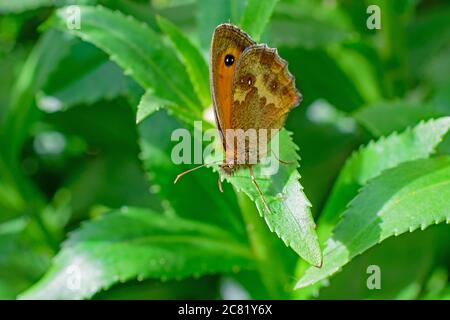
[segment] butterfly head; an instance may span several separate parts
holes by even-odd
[[[229,159],[231,160],[224,160],[224,161],[220,166],[221,171],[227,175],[232,175],[238,168],[237,164],[233,161],[235,160]]]

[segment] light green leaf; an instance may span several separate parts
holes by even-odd
[[[34,283],[47,268],[50,259],[49,254],[46,250],[42,250],[42,238],[36,237],[36,226],[35,222],[27,217],[22,217],[17,218],[0,223],[0,297],[3,299],[15,299],[18,294]]]
[[[216,26],[222,23],[229,22],[234,24],[238,24],[241,14],[246,3],[246,0],[217,0],[213,1],[207,0],[196,0],[196,16],[199,39],[202,48],[206,50],[209,49],[213,32]]]
[[[248,0],[248,2],[242,17],[240,24],[244,31],[246,32],[257,42],[259,41],[267,24],[269,21],[278,0],[268,0],[264,1],[256,0]]]
[[[373,141],[353,154],[347,161],[341,171],[336,181],[326,204],[320,216],[318,223],[318,233],[323,243],[330,235],[331,229],[333,228],[349,202],[357,193],[359,189],[367,183],[367,181],[377,176],[383,171],[387,169],[392,168],[404,162],[428,157],[435,152],[437,147],[450,128],[450,117],[446,117],[435,120],[432,120],[418,125],[399,134],[395,133],[385,138],[384,137],[375,142]]]
[[[330,276],[338,271],[354,257],[393,235],[399,235],[407,231],[411,232],[419,228],[424,229],[431,225],[450,221],[450,161],[450,157],[441,157],[433,159],[418,160],[402,164],[392,169],[387,170],[378,177],[370,181],[352,201],[349,207],[344,213],[342,219],[333,231],[333,235],[329,240],[324,251],[324,263],[321,269],[309,268],[297,283],[296,287],[301,288],[315,283]]]
[[[153,90],[147,90],[141,99],[137,108],[136,123],[139,124],[148,117],[162,108],[167,107],[172,102],[165,100],[161,99],[155,96]],[[177,106],[173,106],[166,109],[170,109]],[[176,114],[180,115],[179,113]]]
[[[9,0],[0,0],[0,13],[18,13],[43,7],[50,7],[54,5],[54,0],[17,0],[13,1]]]
[[[88,222],[70,236],[55,259],[53,265],[42,279],[30,289],[21,295],[21,299],[76,299],[89,298],[95,293],[114,284],[136,278],[140,281],[147,278],[174,279],[219,272],[232,272],[244,268],[252,267],[252,255],[246,244],[237,241],[221,228],[197,222],[155,213],[147,209],[125,208],[105,215],[99,219]]]
[[[271,212],[267,212],[261,197],[251,179],[250,174],[248,169],[241,169],[231,176],[225,176],[225,179],[232,184],[237,191],[242,191],[250,197],[250,199],[256,203],[259,213],[265,220],[271,231],[274,232],[301,257],[309,263],[316,266],[320,266],[322,262],[322,258],[313,218],[311,212],[311,205],[305,194],[299,181],[300,175],[297,170],[299,158],[297,154],[298,147],[293,142],[289,132],[283,129],[279,134],[279,158],[293,163],[285,164],[279,162],[279,169],[275,174],[268,176],[264,176],[260,165],[255,166],[254,173],[258,184]],[[277,162],[276,157],[270,160]]]
[[[152,89],[155,95],[162,99],[170,101],[189,111],[195,118],[201,118],[202,105],[196,95],[183,64],[179,61],[172,49],[163,42],[159,35],[143,23],[129,16],[125,16],[119,12],[114,12],[99,6],[95,7],[80,6],[82,19],[81,29],[67,29],[65,22],[65,12],[64,8],[57,11],[56,24],[60,29],[80,37],[84,40],[92,43],[108,53],[113,61],[114,61],[125,70],[125,74],[129,74],[145,89]]]
[[[200,43],[203,49],[208,49],[210,45],[212,36],[214,29],[218,24],[226,22],[230,19],[231,15],[231,9],[229,0],[218,0],[214,1],[206,0],[196,0],[197,9],[196,14],[197,26]]]
[[[169,21],[161,17],[158,17],[157,21],[160,28],[166,33],[180,55],[182,60],[185,65],[190,78],[196,92],[204,108],[209,106],[211,102],[209,91],[209,79],[208,66],[199,50],[176,26]]]
[[[427,120],[432,118],[436,118],[448,115],[437,108],[430,105],[414,105],[403,102],[384,102],[380,103],[376,103],[359,109],[353,113],[353,117],[374,136],[377,137],[390,134],[395,131],[400,131],[405,129],[409,126],[415,125],[422,120]]]

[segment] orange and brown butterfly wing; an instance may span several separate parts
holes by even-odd
[[[287,68],[287,62],[280,57],[275,49],[269,48],[265,45],[254,45],[247,48],[241,55],[237,65],[233,79],[232,92],[231,128],[246,130],[252,128],[257,129],[278,129],[282,127],[289,111],[300,103],[302,97],[295,86],[295,79],[289,72]]]
[[[217,126],[223,137],[225,130],[231,128],[232,87],[234,72],[241,55],[246,48],[254,44],[248,35],[236,27],[230,24],[220,24],[215,30],[212,41],[211,48],[210,82],[212,99],[213,103]],[[232,63],[227,65],[224,58],[228,56],[232,58]]]

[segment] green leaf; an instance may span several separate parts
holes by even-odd
[[[257,42],[259,41],[267,24],[269,21],[278,0],[268,0],[264,1],[256,0],[249,0],[243,14],[240,25],[241,25],[242,29],[246,32]]]
[[[390,134],[395,131],[400,131],[405,129],[409,126],[415,125],[422,120],[427,120],[432,118],[436,118],[449,115],[435,107],[427,105],[414,105],[404,102],[382,102],[380,103],[375,103],[359,109],[353,113],[354,118],[373,135],[377,137]]]
[[[65,25],[65,12],[64,8],[57,11],[56,24],[60,29],[80,37],[84,40],[92,43],[109,54],[112,60],[124,69],[126,74],[130,75],[145,89],[152,89],[157,97],[174,103],[187,110],[197,118],[201,117],[202,106],[196,95],[184,66],[176,56],[172,49],[163,42],[159,35],[143,23],[129,16],[125,16],[119,12],[114,12],[99,6],[95,7],[80,6],[82,21],[81,29],[67,29]]]
[[[214,1],[206,0],[196,0],[197,9],[196,12],[198,35],[200,44],[203,49],[208,50],[211,43],[211,39],[215,28],[220,24],[226,22],[236,23],[240,20],[236,20],[232,13],[232,8],[237,4],[245,2],[240,0],[218,0]]]
[[[301,104],[307,106],[319,99],[323,99],[327,101],[338,109],[349,113],[363,105],[364,101],[355,84],[342,68],[330,54],[323,50],[317,49],[307,49],[300,47],[291,48],[285,47],[279,47],[280,56],[289,62],[289,69],[295,77],[297,87],[305,98]]]
[[[450,128],[450,117],[445,117],[436,120],[432,120],[418,125],[399,134],[395,133],[389,136],[370,143],[353,154],[347,161],[341,171],[334,185],[327,202],[320,216],[318,223],[319,227],[318,230],[320,238],[324,242],[330,235],[331,230],[335,225],[341,214],[345,209],[350,200],[356,195],[359,189],[363,186],[371,179],[377,176],[385,170],[396,166],[404,162],[428,157],[435,152],[437,147]]]
[[[72,42],[69,36],[51,29],[41,36],[24,63],[11,93],[11,100],[0,133],[0,144],[2,148],[0,155],[0,199],[2,203],[0,207],[6,207],[5,216],[14,216],[24,212],[33,213],[36,219],[40,220],[41,211],[44,206],[44,197],[35,185],[25,176],[18,159],[23,147],[32,127],[39,119],[41,115],[35,104],[35,94],[42,88],[60,60],[67,54]],[[52,235],[46,231],[44,224],[40,221],[42,230],[46,234],[49,247],[56,245]]]
[[[198,96],[204,108],[209,106],[211,102],[209,91],[209,77],[208,66],[199,50],[176,26],[169,21],[161,17],[158,17],[157,22],[162,31],[166,33],[180,55],[182,60],[185,65],[191,81]]]
[[[155,213],[147,209],[125,208],[119,211],[114,211],[98,219],[86,223],[79,229],[72,233],[55,259],[53,265],[42,279],[30,289],[19,297],[23,299],[76,299],[89,298],[95,293],[110,286],[115,283],[122,282],[136,278],[141,281],[147,278],[155,278],[164,280],[181,278],[219,272],[232,272],[244,268],[252,267],[252,255],[246,244],[236,240],[221,228],[197,222]]]
[[[417,299],[426,278],[433,269],[436,258],[440,253],[436,244],[440,242],[446,246],[450,229],[449,225],[443,224],[431,227],[421,232],[406,233],[398,237],[392,237],[375,246],[363,254],[356,257],[339,273],[329,279],[329,284],[321,289],[318,297],[322,300],[343,299]],[[375,265],[379,267],[381,272],[381,290],[368,289],[367,281],[370,274],[367,270],[370,265]]]
[[[440,50],[448,44],[447,40],[450,36],[450,27],[448,23],[450,16],[450,7],[435,7],[430,10],[428,10],[422,15],[410,23],[407,29],[407,37],[409,65],[413,66],[410,71],[420,77],[423,73],[423,67],[427,65],[429,61],[435,59]]]
[[[137,108],[136,123],[138,124],[154,113],[161,109],[165,107],[169,110],[175,107],[174,106],[167,108],[167,107],[172,102],[165,100],[161,99],[155,96],[152,90],[147,90],[141,99]],[[178,112],[177,115],[181,115]]]
[[[433,159],[418,160],[402,164],[392,169],[387,170],[378,177],[370,181],[352,201],[330,238],[324,251],[324,263],[321,269],[309,268],[298,282],[296,288],[306,287],[330,276],[338,271],[357,255],[362,253],[373,246],[394,235],[399,235],[407,231],[411,232],[420,227],[422,230],[431,225],[450,221],[450,162],[450,157],[442,157]]]
[[[50,7],[54,5],[54,0],[22,0],[18,1],[4,0],[0,0],[0,12],[3,13],[18,13],[43,7]]]
[[[198,279],[191,278],[161,282],[153,279],[144,281],[132,281],[122,284],[116,285],[106,291],[102,291],[95,295],[91,300],[181,300],[185,299],[192,300],[206,300],[212,297],[219,297],[219,293],[221,277],[216,275],[211,276],[205,276]]]
[[[279,158],[293,163],[288,164],[280,163],[278,170],[275,174],[265,177],[260,165],[255,166],[254,172],[256,180],[271,212],[267,212],[261,197],[251,179],[250,174],[248,169],[241,169],[231,176],[225,176],[225,179],[232,184],[237,191],[242,191],[250,197],[250,199],[256,203],[259,213],[265,220],[270,230],[276,234],[301,257],[309,263],[316,266],[320,266],[322,262],[322,258],[313,218],[311,212],[311,205],[303,191],[303,188],[299,182],[300,176],[297,170],[299,158],[297,154],[298,147],[293,143],[290,133],[284,129],[279,132]],[[271,161],[278,161],[274,157]]]
[[[286,45],[287,46],[298,46],[312,49],[313,48],[322,47],[328,45],[342,42],[350,38],[352,34],[348,31],[341,27],[328,21],[323,21],[304,13],[293,16],[289,13],[283,14],[279,14],[273,17],[271,32],[272,36],[271,38],[274,46]]]
[[[19,154],[21,147],[29,133],[29,128],[39,119],[39,112],[34,103],[35,94],[44,86],[49,76],[55,69],[59,61],[68,54],[71,42],[67,35],[53,30],[50,30],[42,35],[30,54],[22,69],[12,93],[10,107],[6,116],[5,123],[2,133],[2,137],[8,142],[1,142],[6,146],[4,155],[10,159],[14,159]]]
[[[216,225],[226,229],[245,240],[246,236],[245,228],[241,218],[235,195],[230,187],[226,189],[221,194],[217,185],[217,177],[206,169],[200,170],[185,177],[174,185],[174,180],[177,175],[196,166],[193,155],[189,160],[194,164],[175,164],[172,153],[175,146],[180,144],[179,140],[172,141],[172,136],[176,129],[190,134],[181,122],[167,115],[166,111],[159,111],[141,122],[138,127],[139,137],[139,142],[141,149],[140,159],[142,160],[144,169],[153,186],[152,191],[163,200],[166,206],[171,208],[176,214],[184,218],[196,220]],[[189,153],[191,150],[191,143],[201,143],[202,132],[199,130],[190,136],[193,138],[189,141]]]
[[[15,299],[17,295],[35,282],[45,271],[48,266],[50,258],[50,253],[42,248],[42,238],[36,235],[36,224],[26,216],[0,222],[0,297],[3,299]]]
[[[110,100],[120,95],[125,95],[128,91],[128,86],[132,80],[124,76],[122,71],[114,62],[110,61],[105,53],[88,43],[78,40],[72,48],[70,55],[61,61],[57,70],[53,73],[45,86],[41,95],[37,103],[41,109],[51,112],[63,110],[78,104],[91,104],[99,100],[104,99]]]

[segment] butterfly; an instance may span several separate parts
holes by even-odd
[[[232,24],[224,23],[216,27],[211,41],[210,80],[210,86],[216,124],[220,134],[224,151],[224,158],[220,166],[221,170],[224,174],[231,175],[240,168],[247,167],[250,171],[250,176],[269,212],[268,206],[258,185],[253,172],[254,162],[249,161],[254,158],[258,162],[263,155],[257,148],[253,148],[246,136],[242,143],[235,141],[240,137],[236,135],[228,135],[228,132],[254,130],[259,139],[261,131],[268,135],[265,141],[269,142],[272,136],[269,132],[282,128],[288,113],[291,109],[300,104],[302,97],[295,85],[295,79],[289,72],[287,68],[288,63],[279,56],[276,49],[270,48],[264,44],[258,44],[250,38],[250,36]],[[178,175],[175,180],[175,184],[181,176],[206,165],[205,164]],[[220,176],[218,188],[222,191]]]

